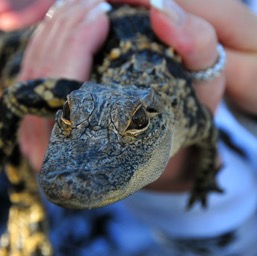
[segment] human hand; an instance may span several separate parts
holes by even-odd
[[[56,0],[24,0],[20,1],[16,0],[0,0],[0,30],[7,31],[15,30],[20,29],[33,24],[37,22],[43,18],[46,12],[54,2]]]
[[[36,30],[25,54],[19,80],[25,80],[45,77],[74,79],[81,81],[85,81],[89,79],[93,56],[103,42],[107,34],[108,28],[108,20],[105,14],[107,10],[108,6],[104,5],[99,5],[104,2],[101,0],[80,2],[80,0],[66,2],[62,7],[58,8],[51,19],[45,19]],[[33,116],[28,116],[23,120],[19,134],[19,139],[22,152],[29,160],[33,168],[39,172],[45,152],[47,147],[52,126],[52,122]]]
[[[226,92],[230,102],[236,107],[253,115],[257,115],[257,87],[255,83],[257,80],[257,36],[256,32],[257,22],[257,16],[248,9],[241,1],[227,0],[228,1],[218,0],[214,1],[210,0],[194,0],[190,1],[184,0],[176,0],[184,9],[202,17],[212,24],[215,29],[220,41],[226,49],[227,57],[227,63],[225,72],[226,78]]]

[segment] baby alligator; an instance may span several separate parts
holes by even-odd
[[[196,167],[197,173],[188,206],[190,207],[197,201],[206,206],[208,192],[213,191],[221,192],[214,179],[219,169],[215,166],[217,134],[210,112],[198,101],[178,55],[159,41],[152,32],[147,11],[143,9],[135,9],[127,6],[114,9],[110,14],[111,24],[110,34],[103,49],[96,57],[91,81],[83,83],[69,80],[41,79],[15,84],[4,91],[1,102],[0,138],[0,153],[2,164],[8,162],[16,142],[16,133],[20,119],[27,114],[49,116],[57,111],[55,123],[40,175],[40,185],[49,200],[60,206],[74,208],[91,208],[104,206],[124,198],[157,179],[163,172],[169,160],[181,148],[193,145],[198,149],[199,159]]]

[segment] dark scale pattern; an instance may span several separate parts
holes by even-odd
[[[3,102],[3,99],[0,99],[0,113],[5,113],[4,115],[0,115],[0,123],[4,125],[0,125],[0,141],[1,145],[0,150],[0,163],[2,167],[3,167],[8,158],[11,154],[13,148],[14,148],[16,141],[16,134],[18,129],[20,118],[18,117],[9,110]],[[8,126],[7,126],[3,124],[8,124]]]
[[[33,30],[34,29],[28,29],[26,30],[16,31],[9,33],[4,32],[0,31],[0,41],[4,43],[0,45],[0,53],[1,51],[0,58],[0,74],[5,68],[5,67],[9,65],[10,60],[15,62],[15,68],[17,72],[19,69],[20,63],[17,58],[21,58],[23,50],[27,42],[27,41]],[[10,75],[16,76],[17,73],[12,72]],[[17,54],[18,51],[18,56]]]
[[[20,83],[16,88],[13,88],[12,97],[16,99],[18,104],[26,107],[26,112],[29,113],[29,108],[40,109],[45,109],[51,113],[55,114],[57,110],[61,108],[63,104],[60,105],[53,108],[47,104],[47,101],[44,96],[36,92],[37,87],[46,85],[45,86],[47,89],[47,84],[52,80],[39,79],[37,80],[32,80],[24,83]],[[80,88],[82,84],[81,82],[67,80],[61,79],[62,80],[57,80],[55,85],[53,89],[51,89],[51,93],[53,94],[53,98],[61,99],[65,101],[68,94],[72,91]]]
[[[111,25],[112,25],[113,32],[117,35],[119,39],[128,40],[134,37],[136,33],[140,34],[144,34],[148,36],[150,40],[156,40],[156,36],[154,34],[152,30],[149,26],[149,18],[144,15],[144,12],[143,15],[137,15],[137,14],[129,16],[122,16],[112,19]]]
[[[187,77],[179,57],[156,38],[151,28],[147,11],[126,6],[112,10],[110,15],[111,27],[109,38],[96,59],[91,82],[84,83],[62,79],[41,79],[14,84],[5,91],[2,98],[0,126],[0,155],[3,164],[11,154],[16,141],[16,134],[20,118],[27,114],[33,114],[45,117],[51,116],[56,110],[61,109],[67,97],[65,107],[57,112],[55,124],[40,176],[40,184],[48,199],[59,205],[72,208],[88,208],[101,207],[118,201],[157,179],[163,172],[170,158],[181,148],[193,145],[199,149],[199,161],[196,165],[197,175],[189,206],[198,201],[206,207],[208,193],[212,191],[221,192],[215,181],[217,170],[215,165],[217,133],[208,110],[198,102],[190,82]],[[28,214],[41,217],[32,226],[27,215],[24,229],[29,230],[33,226],[33,234],[37,234],[34,230],[38,226],[38,234],[42,234],[39,223],[43,221],[44,213],[39,199],[36,195],[37,187],[33,174],[27,177],[29,166],[19,166],[8,166],[9,179],[14,183],[21,172],[25,188],[32,188],[28,194],[22,193],[22,189],[17,188],[17,205],[22,205],[25,200],[29,201]],[[6,64],[7,56],[15,55],[16,46],[11,43],[14,38],[19,41],[22,48],[28,39],[22,32],[18,32],[17,37],[10,36],[10,40],[4,40],[0,53],[0,57],[3,61],[2,74],[5,80],[11,81],[14,74],[18,69],[19,63],[11,57],[10,61],[14,66]],[[14,221],[10,220],[7,235],[16,236],[17,227],[12,225]],[[45,244],[50,254],[51,249],[44,233],[40,246]],[[84,243],[74,235],[65,237],[68,241],[74,237],[74,244]],[[16,210],[17,218],[25,214]],[[29,239],[33,240],[34,236],[24,239],[29,246]],[[36,253],[37,247],[31,249]],[[18,249],[12,244],[13,249]],[[4,45],[10,41],[10,45]],[[25,255],[31,254],[27,251]]]
[[[174,59],[166,58],[167,68],[172,75],[176,78],[181,78],[187,80],[188,87],[189,86],[191,86],[191,82],[190,78],[186,77],[185,74],[185,68],[180,64],[182,63],[172,60]]]

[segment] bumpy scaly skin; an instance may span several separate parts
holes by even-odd
[[[41,202],[38,185],[35,181],[34,172],[30,167],[24,158],[19,164],[9,164],[6,168],[7,175],[12,185],[10,192],[10,198],[12,205],[9,212],[9,219],[7,225],[7,231],[0,237],[0,256],[24,256],[37,255],[48,256],[52,255],[52,247],[46,235],[46,230],[47,232],[45,213]]]
[[[84,83],[80,89],[72,92],[69,96],[63,110],[58,112],[56,116],[56,122],[45,158],[40,176],[40,183],[47,197],[53,202],[64,207],[79,208],[88,208],[99,207],[112,203],[125,197],[157,179],[162,173],[169,160],[180,148],[194,144],[199,147],[200,158],[196,180],[189,206],[199,199],[205,207],[207,193],[213,190],[220,191],[215,182],[216,170],[215,166],[217,133],[208,110],[199,103],[186,76],[178,57],[171,50],[160,44],[151,31],[148,18],[146,12],[126,8],[122,8],[112,14],[112,30],[110,39],[106,44],[104,51],[105,58],[96,65],[94,74],[95,82]]]
[[[53,254],[51,245],[47,237],[47,221],[45,212],[40,197],[38,185],[33,172],[25,159],[20,158],[20,152],[17,150],[16,139],[19,123],[23,115],[32,110],[31,106],[37,102],[40,102],[40,98],[44,98],[43,94],[39,97],[37,92],[31,94],[31,90],[27,91],[28,88],[38,88],[38,84],[44,85],[46,82],[42,80],[33,81],[28,83],[21,83],[14,86],[10,87],[16,80],[16,75],[19,70],[20,64],[24,49],[32,31],[31,29],[24,31],[14,32],[10,34],[0,33],[0,69],[1,73],[0,84],[1,90],[9,88],[1,93],[0,106],[0,155],[1,169],[5,169],[6,173],[11,185],[9,193],[10,195],[10,200],[12,204],[9,211],[9,217],[6,232],[0,237],[0,256],[28,256],[33,255],[50,256]],[[38,113],[45,109],[40,107]],[[51,84],[50,79],[46,84]],[[24,99],[27,104],[22,104]],[[35,101],[35,95],[37,100]],[[6,163],[7,165],[3,168]]]
[[[4,165],[13,159],[17,131],[21,118],[27,114],[50,116],[63,106],[63,110],[59,110],[56,115],[56,122],[40,176],[40,183],[47,197],[56,204],[73,208],[88,208],[104,206],[123,198],[155,180],[162,174],[169,160],[180,148],[196,144],[200,155],[195,184],[189,203],[191,207],[198,199],[205,207],[208,191],[220,191],[215,182],[217,170],[215,166],[217,133],[208,110],[199,103],[177,55],[158,41],[151,30],[147,11],[124,7],[111,12],[112,29],[103,51],[97,56],[91,82],[84,83],[80,89],[81,82],[51,79],[40,79],[16,84],[5,90],[0,101],[0,162]],[[19,61],[30,32],[12,34],[13,46],[4,38],[0,56],[1,60],[2,88],[6,87],[13,81],[13,77],[19,69]],[[33,198],[31,204],[40,205],[39,199],[23,192],[27,189],[22,189],[19,198],[20,202]],[[15,173],[24,172],[24,168],[16,166],[16,171],[8,173],[11,183],[15,183]],[[12,229],[12,220],[10,220],[8,233],[4,237],[13,237],[16,230]],[[31,221],[27,218],[22,228],[29,230]],[[35,184],[35,180],[30,179],[30,183],[25,183],[26,177],[23,184]],[[5,248],[17,246],[7,242]],[[34,234],[44,234],[38,228]],[[24,210],[25,215],[31,214]],[[45,214],[40,214],[42,220]],[[67,102],[63,105],[68,94]]]
[[[24,50],[28,42],[28,40],[33,31],[33,27],[25,30],[17,31],[10,33],[5,33],[0,31],[0,66],[1,76],[0,78],[1,90],[10,86],[15,83],[17,73],[19,72],[21,60],[23,56]]]

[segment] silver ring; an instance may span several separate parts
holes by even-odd
[[[61,7],[64,3],[64,1],[60,0],[56,0],[55,2],[50,8],[45,15],[46,18],[51,19],[53,16],[57,8]]]
[[[218,60],[214,66],[200,71],[187,71],[187,74],[191,79],[201,81],[206,81],[211,80],[217,77],[221,74],[225,67],[226,59],[226,54],[224,49],[222,45],[218,43],[217,47],[218,55],[219,55]]]

